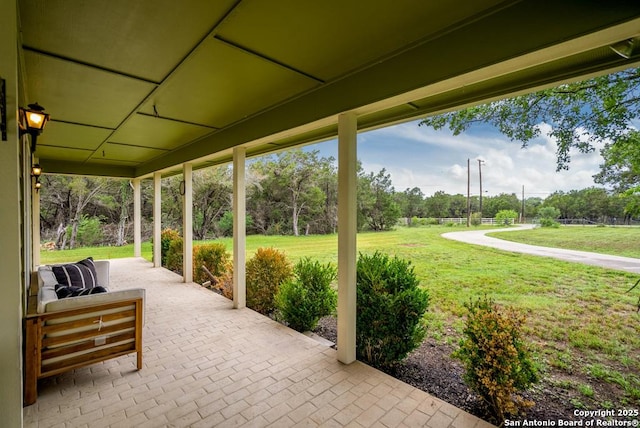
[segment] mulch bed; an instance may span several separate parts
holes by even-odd
[[[463,380],[463,368],[461,363],[451,357],[454,348],[448,345],[438,343],[432,339],[426,339],[419,348],[413,351],[405,361],[387,373],[392,376],[489,422],[497,424],[482,402],[466,385]],[[537,404],[520,418],[543,420],[550,419],[554,420],[561,419],[568,420],[573,419],[573,407],[570,402],[568,391],[547,385],[543,382],[537,386],[536,390],[525,397],[533,400]],[[319,322],[317,328],[313,330],[318,335],[335,343],[337,339],[337,323],[334,317],[324,317]]]

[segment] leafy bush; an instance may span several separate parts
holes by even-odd
[[[89,217],[86,215],[82,215],[78,226],[77,237],[77,243],[81,246],[94,246],[100,244],[104,238],[102,230],[102,223],[99,217]]]
[[[193,246],[193,274],[194,282],[201,284],[212,279],[204,269],[205,267],[215,278],[214,282],[219,282],[221,277],[224,275],[230,262],[230,255],[223,244],[216,243]]]
[[[180,239],[180,235],[178,231],[170,228],[167,228],[161,231],[161,266],[167,266],[167,256],[172,240]]]
[[[321,317],[332,314],[335,310],[337,299],[337,295],[331,285],[337,276],[336,268],[329,263],[322,265],[317,261],[313,261],[309,258],[303,258],[294,267],[294,278],[283,282],[275,298],[276,305],[282,317],[290,327],[298,331],[309,331],[314,328]]]
[[[219,220],[218,225],[218,231],[221,236],[233,236],[233,213],[230,211],[226,211]],[[253,226],[253,220],[251,216],[247,212],[246,217],[246,228],[249,229]]]
[[[516,218],[518,217],[518,213],[516,211],[512,210],[501,210],[496,213],[495,219],[497,224],[506,225],[510,225],[514,223]]]
[[[429,299],[427,291],[419,287],[419,282],[410,263],[397,257],[391,258],[387,255],[377,252],[372,255],[360,255],[357,264],[357,315],[356,328],[357,354],[358,358],[376,367],[388,368],[403,360],[408,354],[422,343],[426,333],[423,316],[427,308]]]
[[[452,356],[461,360],[465,368],[464,380],[488,405],[501,423],[507,415],[517,415],[520,410],[531,407],[534,403],[521,397],[518,393],[538,381],[538,374],[530,358],[529,351],[522,339],[521,329],[526,318],[511,308],[501,309],[486,297],[465,305],[469,312],[463,332],[464,337],[460,342],[460,347]]]
[[[540,226],[543,227],[559,228],[560,227],[560,223],[552,219],[548,218],[541,218],[540,221]]]
[[[550,227],[557,228],[561,225],[555,220],[560,217],[561,213],[557,208],[550,206],[546,206],[538,210],[538,215],[540,218],[540,223],[541,227]]]
[[[170,270],[178,273],[182,275],[183,265],[183,241],[182,237],[178,237],[170,241],[169,240],[169,244],[166,256],[166,263],[165,267]]]
[[[544,206],[546,207],[539,208],[538,211],[538,215],[540,218],[547,219],[555,220],[560,217],[561,213],[560,210],[554,207],[550,206]]]
[[[471,225],[476,226],[480,226],[482,223],[482,218],[480,213],[472,213],[471,216],[470,221]]]
[[[292,277],[292,267],[285,254],[273,248],[259,248],[256,253],[246,264],[246,280],[247,306],[263,314],[270,314],[275,308],[275,303],[274,298],[278,291],[280,284]]]

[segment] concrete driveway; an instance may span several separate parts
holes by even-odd
[[[554,258],[566,261],[573,262],[636,273],[640,273],[640,259],[627,257],[623,257],[589,252],[531,245],[507,241],[485,235],[489,233],[503,231],[512,231],[526,229],[532,229],[535,225],[522,225],[515,227],[485,230],[475,230],[443,233],[442,237],[471,244],[486,246],[506,251]]]

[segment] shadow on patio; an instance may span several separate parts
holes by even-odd
[[[491,427],[487,423],[455,407],[359,362],[346,366],[337,361],[336,351],[248,309],[232,310],[230,301],[195,284],[184,284],[181,277],[165,269],[155,268],[142,258],[111,260],[111,288],[146,287],[143,369],[135,372],[135,355],[122,357],[40,381],[38,401],[24,410],[24,427],[199,427],[240,426],[263,427],[312,426],[449,427]]]

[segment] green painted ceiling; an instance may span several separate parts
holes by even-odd
[[[182,0],[112,0],[103,2],[79,0],[18,0],[20,7],[22,102],[44,105],[52,120],[38,140],[37,156],[46,172],[142,177],[159,170],[169,175],[187,161],[197,168],[230,160],[232,147],[243,144],[252,155],[336,136],[338,113],[356,111],[360,129],[369,129],[639,64],[640,52],[625,60],[608,48],[614,42],[640,36],[640,3],[623,0],[524,0],[520,1],[472,0],[325,0],[321,2],[294,0]]]

